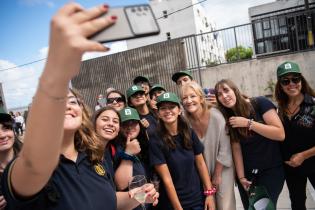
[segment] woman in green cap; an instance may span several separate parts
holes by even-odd
[[[155,136],[149,140],[150,158],[151,163],[160,177],[163,183],[160,187],[160,202],[157,209],[166,210],[176,209],[193,210],[199,210],[203,209],[212,210],[216,209],[215,205],[214,196],[216,190],[211,183],[207,167],[202,154],[203,150],[203,146],[195,133],[189,126],[187,122],[182,118],[179,99],[174,93],[166,92],[158,97],[157,102],[159,121],[159,126]]]
[[[278,103],[278,113],[283,123],[285,131],[285,140],[281,145],[283,158],[285,162],[284,167],[285,169],[286,181],[289,191],[291,202],[291,206],[292,210],[306,210],[305,204],[306,198],[306,184],[308,179],[314,187],[315,185],[315,143],[314,139],[315,133],[315,93],[302,74],[298,65],[298,64],[291,62],[285,62],[277,68],[277,81],[275,91],[275,96]]]

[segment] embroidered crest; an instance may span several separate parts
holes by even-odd
[[[125,109],[125,115],[131,115],[131,110],[129,109]]]
[[[170,94],[169,93],[165,93],[163,96],[163,98],[166,98],[164,99],[169,98],[170,98]]]
[[[291,69],[292,67],[290,63],[286,63],[284,67],[286,68],[284,69]]]
[[[95,164],[97,165],[94,165],[95,172],[99,175],[101,176],[105,176],[106,172],[103,166],[99,164]]]

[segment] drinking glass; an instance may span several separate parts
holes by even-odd
[[[144,189],[145,185],[147,182],[146,177],[143,175],[135,175],[137,176],[133,176],[129,182],[129,191],[133,193],[134,197],[141,205],[143,210],[147,209],[145,207],[146,194]]]

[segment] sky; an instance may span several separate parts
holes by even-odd
[[[50,19],[57,10],[63,5],[70,1],[62,0],[2,0],[0,10],[0,25],[1,29],[0,36],[0,80],[4,93],[5,101],[8,109],[26,106],[31,103],[32,98],[36,89],[37,83],[44,66],[45,60],[16,68],[8,69],[17,66],[46,58],[48,49],[49,27]],[[218,29],[246,23],[249,23],[248,12],[248,8],[254,6],[275,1],[276,0],[208,0],[202,3],[209,18],[215,22]],[[105,2],[111,6],[116,6],[143,3],[148,3],[148,0],[105,0]],[[114,53],[122,50],[127,50],[124,41],[108,44],[112,50],[106,54]],[[96,0],[77,0],[78,3],[87,8],[96,5],[105,3],[104,1]],[[84,55],[83,59],[87,59],[102,55],[98,53],[89,53]]]

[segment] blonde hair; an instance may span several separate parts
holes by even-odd
[[[200,97],[202,110],[202,114],[204,114],[212,107],[210,103],[207,102],[203,93],[203,91],[201,87],[197,82],[193,81],[189,83],[182,86],[181,85],[180,92],[181,101],[183,101],[183,96],[186,90],[191,89],[196,93],[196,95]],[[189,122],[192,120],[192,116],[191,113],[190,113],[185,110],[184,109],[185,115],[185,116]]]
[[[86,152],[88,156],[91,163],[94,164],[103,161],[104,151],[104,144],[97,135],[94,129],[93,124],[90,119],[91,119],[91,112],[88,106],[83,102],[83,98],[82,97],[77,90],[71,89],[70,90],[70,91],[77,99],[79,103],[82,110],[82,122],[80,127],[75,133],[74,143],[75,145],[76,150],[83,152]]]

